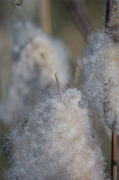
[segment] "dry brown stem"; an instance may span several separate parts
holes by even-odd
[[[40,3],[41,9],[40,7],[41,13],[41,19],[42,27],[43,31],[47,34],[51,34],[51,21],[50,16],[51,18],[50,7],[50,1],[48,0],[41,0]]]
[[[117,180],[117,134],[115,129],[113,127],[112,134],[112,178],[113,180]]]
[[[106,32],[108,32],[110,34],[114,41],[115,41],[119,42],[119,1],[117,0],[107,0],[107,4],[106,19]]]
[[[117,0],[107,0],[107,4],[106,17],[106,22],[105,24],[106,30],[105,32],[109,34],[109,35],[115,42],[119,42],[119,29],[118,31],[119,27],[119,1]],[[115,180],[119,179],[118,174],[118,137],[117,133],[115,129],[115,122],[114,120],[112,131],[112,166],[111,164],[112,172],[112,179]]]

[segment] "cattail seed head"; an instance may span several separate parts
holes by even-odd
[[[62,93],[64,103],[62,103],[59,96],[55,96],[46,100],[46,102],[39,104],[35,111],[31,116],[24,126],[20,126],[14,130],[10,136],[10,140],[14,142],[16,146],[14,160],[12,165],[10,169],[6,174],[6,179],[11,180],[11,179],[15,180],[18,179],[27,180],[27,179],[31,180],[35,179],[40,180],[48,179],[79,180],[105,180],[106,176],[104,172],[104,166],[105,166],[101,151],[96,139],[94,138],[94,134],[91,123],[88,117],[88,113],[82,100],[81,94],[79,90],[73,89],[68,89]]]
[[[84,96],[84,100],[85,98],[88,102],[88,105],[91,111],[96,113],[97,119],[102,120],[107,127],[112,128],[113,124],[113,123],[116,119],[116,123],[115,127],[119,132],[119,111],[118,107],[119,101],[118,95],[119,87],[118,80],[119,74],[118,70],[119,66],[119,44],[114,42],[110,36],[102,31],[103,32],[93,33],[88,39],[88,43],[89,43],[84,53],[84,57],[82,59],[79,63],[81,63],[81,75],[79,79],[79,85]]]
[[[22,119],[18,116],[26,116],[32,111],[39,101],[44,99],[44,93],[47,93],[52,90],[56,90],[55,74],[57,71],[61,83],[64,88],[68,85],[70,78],[70,68],[69,55],[62,43],[57,40],[51,38],[46,35],[42,32],[36,29],[36,33],[32,24],[26,24],[26,32],[24,29],[22,34],[18,34],[18,40],[14,41],[19,43],[17,45],[19,50],[17,55],[18,59],[13,65],[13,72],[10,85],[8,91],[8,93],[6,101],[0,104],[0,118],[5,122],[12,123],[10,122],[18,120],[19,118]],[[31,33],[24,38],[21,35],[29,32]],[[27,28],[29,31],[27,32]],[[33,37],[34,31],[35,33]]]

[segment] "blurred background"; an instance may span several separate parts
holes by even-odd
[[[51,36],[61,40],[68,49],[71,55],[73,62],[76,62],[77,58],[82,54],[85,47],[87,43],[86,39],[88,34],[92,32],[100,29],[104,29],[105,25],[106,0],[77,0],[79,4],[77,10],[75,6],[74,7],[70,0],[23,0],[22,8],[26,18],[42,29]],[[5,100],[7,93],[7,88],[8,88],[11,75],[11,70],[12,66],[11,55],[10,49],[12,40],[11,37],[13,27],[16,22],[20,20],[20,19],[13,3],[12,0],[1,0],[0,3],[0,100]],[[5,152],[3,151],[4,147],[4,142],[5,137],[8,132],[8,127],[6,127],[1,122],[0,127],[0,180],[3,180],[3,174],[4,170],[8,168],[7,160]],[[106,156],[106,161],[109,163],[105,171],[110,172],[110,149],[109,151],[110,146],[109,142],[106,138],[107,138],[105,134],[101,132],[102,139],[106,139],[102,143],[103,151]],[[105,145],[105,141],[108,143]],[[43,2],[48,1],[45,3]]]

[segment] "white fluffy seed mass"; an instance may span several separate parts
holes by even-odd
[[[118,134],[119,132],[119,85],[118,81],[119,75],[119,43],[114,42],[108,35],[103,32],[99,32],[97,33],[93,33],[88,39],[88,45],[84,53],[84,57],[80,60],[79,64],[81,65],[81,75],[79,79],[79,87],[84,97],[88,102],[88,106],[92,111],[92,113],[96,113],[97,119],[101,119],[103,123],[110,128],[112,128],[113,122],[114,121],[116,121],[115,129],[116,127]]]
[[[94,133],[92,131],[92,126],[87,114],[87,111],[82,100],[80,91],[73,89],[68,89],[63,92],[62,97],[64,102],[61,102],[59,96],[55,96],[46,100],[46,102],[39,104],[35,111],[32,115],[28,121],[21,126],[15,129],[10,136],[10,140],[16,145],[16,151],[15,155],[13,159],[13,163],[10,169],[5,176],[7,180],[16,180],[20,179],[25,180],[35,180],[33,179],[42,180],[48,180],[52,179],[56,180],[103,180],[107,179],[104,170],[104,160],[102,156],[101,150],[96,141],[94,137]]]
[[[59,78],[61,83],[64,88],[68,85],[70,77],[70,67],[69,56],[67,52],[65,47],[57,40],[55,40],[49,37],[42,32],[38,32],[40,33],[36,33],[36,36],[32,37],[29,42],[23,44],[23,38],[25,38],[21,36],[22,42],[21,40],[22,43],[19,42],[19,47],[23,46],[21,51],[19,48],[20,53],[18,60],[14,62],[13,67],[13,72],[11,80],[11,83],[8,90],[8,93],[6,101],[0,104],[0,119],[1,119],[5,122],[10,122],[21,117],[19,115],[23,116],[23,115],[27,116],[27,114],[32,111],[39,101],[43,99],[44,95],[43,94],[56,89],[55,73],[58,73]],[[33,34],[32,29],[32,25],[28,25],[30,26],[26,26],[26,31],[27,33],[32,32]],[[18,37],[18,41],[20,39],[19,35]]]
[[[25,23],[19,22],[15,24],[15,26],[12,31],[13,32],[12,35],[12,45],[11,47],[12,59],[14,62],[18,61],[20,56],[21,52],[28,43],[30,43],[31,40],[35,37],[40,36],[44,36],[44,33],[38,28],[31,23],[32,22],[26,21]]]

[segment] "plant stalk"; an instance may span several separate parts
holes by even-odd
[[[116,42],[119,42],[119,0],[107,0],[107,4],[106,17],[106,33],[108,33],[112,39]]]
[[[63,0],[67,8],[73,17],[79,29],[83,35],[83,36],[87,38],[87,36],[91,33],[92,29],[91,24],[88,17],[88,12],[85,5],[84,1],[80,0]]]
[[[43,31],[47,34],[51,34],[51,20],[50,16],[51,18],[50,5],[50,0],[41,0],[40,3],[41,17],[41,22]]]
[[[117,162],[118,164],[117,159],[117,134],[115,130],[113,128],[112,133],[112,180],[117,180]]]
[[[21,6],[16,6],[15,2],[13,1],[15,0],[12,0],[12,2],[14,5],[19,17],[21,21],[25,26],[26,23],[26,18]]]

